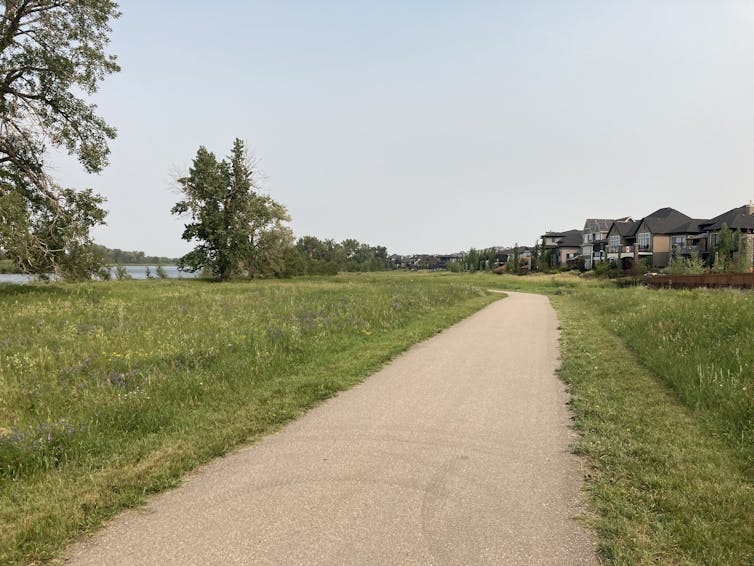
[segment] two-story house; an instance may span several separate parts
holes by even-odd
[[[548,232],[541,236],[543,244],[543,253],[549,256],[549,267],[560,267],[566,265],[569,261],[580,257],[581,251],[581,246],[583,238],[581,230],[574,229],[562,232]]]
[[[677,227],[692,220],[690,217],[670,207],[665,207],[658,210],[645,217],[638,222],[633,234],[634,256],[634,261],[647,260],[650,266],[656,268],[667,267],[670,263],[671,252],[670,235]]]
[[[695,254],[700,258],[706,259],[708,253],[707,238],[709,237],[702,226],[710,220],[700,219],[692,219],[672,229],[668,233],[670,240],[670,265],[677,260],[689,257]]]
[[[614,220],[609,229],[606,236],[607,243],[606,248],[606,255],[607,259],[625,269],[634,257],[633,241],[634,241],[633,235],[638,224],[632,217],[625,217]]]
[[[710,253],[716,248],[719,242],[719,233],[724,223],[731,231],[739,230],[742,235],[742,240],[746,243],[747,251],[751,259],[754,258],[754,204],[750,203],[749,204],[729,210],[701,224],[700,228],[703,229],[706,235],[706,246]]]
[[[584,261],[584,268],[588,270],[593,268],[594,263],[607,260],[606,251],[607,234],[614,220],[610,219],[595,219],[591,218],[586,220],[582,233],[582,245],[581,254]]]

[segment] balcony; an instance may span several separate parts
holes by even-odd
[[[631,245],[622,245],[616,246],[612,245],[608,247],[608,253],[622,253],[620,254],[629,253],[634,253],[635,246]]]
[[[675,246],[671,249],[678,255],[691,255],[695,253],[701,255],[704,250],[703,250],[701,246]]]

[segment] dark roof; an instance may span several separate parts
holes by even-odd
[[[624,237],[633,234],[638,227],[640,223],[639,221],[633,221],[627,216],[628,220],[617,220],[613,223],[613,227],[615,227],[616,231],[619,235]]]
[[[706,219],[691,219],[668,231],[667,234],[699,234],[705,231],[702,227],[705,223],[710,221]]]
[[[747,230],[754,230],[754,217],[751,213],[752,209],[752,205],[742,205],[744,206],[732,209],[713,218],[703,224],[704,230],[720,230],[725,223],[731,230],[741,229]]]
[[[584,232],[589,230],[593,232],[608,231],[614,220],[612,219],[602,219],[588,218],[585,223],[584,228]]]
[[[643,218],[642,220],[653,234],[668,234],[669,231],[685,222],[692,220],[690,217],[670,207],[665,207],[658,210]],[[636,227],[637,230],[641,222],[640,221]]]
[[[562,238],[558,243],[558,247],[581,247],[583,240],[583,234],[581,230],[574,229],[562,233]]]

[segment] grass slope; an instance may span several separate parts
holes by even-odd
[[[0,509],[0,564],[26,563],[55,557],[67,542],[96,527],[123,508],[139,504],[147,494],[175,485],[185,471],[282,425],[316,403],[363,379],[399,352],[498,299],[459,277],[396,275],[388,274],[277,282],[215,284],[183,280],[58,285],[0,286],[3,321],[0,333]]]

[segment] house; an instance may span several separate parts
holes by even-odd
[[[549,263],[548,267],[559,267],[567,265],[569,261],[573,261],[581,256],[583,238],[581,230],[575,229],[562,232],[548,232],[541,236],[543,243],[543,250],[545,257],[549,257]]]
[[[651,214],[635,222],[614,222],[607,235],[608,241],[608,259],[620,264],[621,269],[628,269],[631,265],[643,260],[653,267],[667,267],[670,263],[670,233],[678,227],[692,220],[691,218],[673,208],[667,207],[656,210]]]
[[[606,260],[605,250],[607,238],[607,234],[614,220],[610,219],[593,219],[591,218],[586,220],[582,233],[582,242],[581,255],[584,261],[584,268],[588,270],[592,268],[594,263]]]
[[[669,230],[671,252],[669,265],[672,265],[676,260],[690,257],[696,254],[699,258],[706,259],[708,255],[708,244],[707,246],[708,235],[703,226],[710,220],[702,219],[692,219],[685,222],[673,229]]]
[[[607,260],[612,262],[625,269],[634,257],[633,241],[634,241],[633,235],[638,225],[637,221],[630,217],[623,217],[613,221],[606,236],[607,243],[606,250],[606,254]]]
[[[707,249],[710,252],[716,248],[719,242],[719,233],[724,223],[731,231],[740,230],[742,236],[742,240],[746,242],[747,249],[750,259],[754,258],[754,204],[750,204],[735,208],[721,214],[701,224],[700,228],[703,229],[706,235],[706,242]]]

